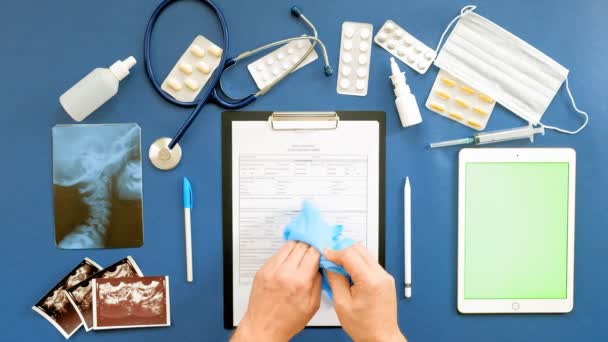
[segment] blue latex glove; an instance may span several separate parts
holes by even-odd
[[[320,267],[322,274],[322,288],[326,291],[330,298],[332,298],[331,289],[329,285],[326,272],[328,271],[335,272],[350,278],[349,274],[340,266],[326,259],[323,255],[323,250],[326,248],[338,250],[350,247],[354,242],[351,238],[342,238],[343,225],[338,225],[331,227],[322,219],[320,211],[309,202],[304,202],[300,214],[296,217],[285,227],[284,234],[285,240],[290,241],[291,240],[304,242],[313,247],[321,254],[320,261]]]

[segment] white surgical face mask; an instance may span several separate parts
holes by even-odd
[[[498,103],[532,124],[541,124],[540,120],[562,84],[566,81],[566,88],[576,111],[585,116],[585,122],[580,128],[572,132],[549,126],[544,127],[567,133],[578,133],[587,123],[587,114],[576,107],[568,86],[567,76],[570,71],[543,53],[511,33],[487,19],[473,12],[475,6],[467,6],[461,11],[461,15],[455,18],[446,30],[459,18],[460,19],[435,60],[435,64],[471,86],[495,99]]]

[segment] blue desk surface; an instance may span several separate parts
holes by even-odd
[[[172,327],[84,334],[83,330],[71,337],[78,342],[110,338],[114,341],[220,341],[231,335],[223,327],[221,222],[220,108],[208,105],[181,143],[186,159],[172,172],[159,172],[144,159],[144,204],[145,242],[143,248],[124,250],[62,251],[54,246],[50,134],[52,125],[72,122],[59,106],[58,96],[90,70],[134,54],[140,62],[122,84],[118,95],[89,118],[86,123],[136,122],[142,127],[142,150],[145,157],[149,144],[160,136],[171,136],[191,111],[168,104],[155,93],[145,75],[142,60],[142,40],[148,16],[159,1],[20,1],[5,3],[0,12],[1,71],[2,81],[0,127],[4,143],[0,176],[4,181],[0,197],[0,226],[3,232],[0,252],[5,268],[2,278],[1,341],[35,340],[60,341],[64,338],[30,308],[64,273],[86,255],[105,265],[131,254],[147,274],[168,274],[172,280]],[[606,194],[608,184],[606,138],[608,120],[606,42],[608,3],[602,0],[576,1],[478,0],[479,12],[532,44],[571,70],[570,85],[580,106],[591,114],[590,126],[575,137],[551,132],[537,140],[535,147],[575,147],[578,161],[576,221],[575,311],[566,315],[462,316],[456,311],[457,201],[457,149],[428,151],[425,143],[468,135],[473,131],[422,108],[438,70],[434,68],[422,77],[401,64],[422,109],[424,124],[402,130],[395,109],[389,74],[388,53],[374,45],[368,97],[337,96],[335,78],[325,78],[320,60],[302,69],[247,109],[252,110],[382,110],[387,112],[386,218],[387,226],[386,252],[387,268],[401,284],[403,278],[402,181],[409,174],[413,184],[413,261],[414,299],[406,303],[399,285],[399,324],[412,341],[599,341],[608,339],[606,294],[608,245]],[[391,1],[301,1],[301,7],[318,29],[328,48],[331,62],[337,70],[341,24],[345,21],[371,22],[376,30],[390,17],[428,45],[434,47],[447,23],[469,2],[461,0]],[[281,38],[308,33],[305,26],[288,14],[293,1],[228,1],[218,1],[228,20],[231,36],[229,55]],[[214,19],[204,7],[191,0],[170,8],[159,21],[153,42],[154,63],[162,79],[197,32],[219,41],[219,30],[207,22]],[[183,175],[190,178],[198,201],[192,217],[196,282],[185,283],[181,183]],[[574,128],[581,123],[562,89],[545,114],[544,121]],[[255,88],[243,64],[225,76],[228,89],[242,95]],[[340,329],[307,329],[294,340],[340,341],[349,339]],[[497,106],[488,127],[489,131],[523,125],[516,116]],[[525,142],[509,146],[529,146]]]

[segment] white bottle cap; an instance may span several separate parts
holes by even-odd
[[[129,57],[123,61],[119,60],[110,66],[110,70],[115,76],[119,81],[123,79],[127,76],[129,75],[129,71],[131,67],[133,67],[136,63],[136,59],[132,56]]]

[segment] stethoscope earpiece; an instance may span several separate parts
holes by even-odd
[[[291,9],[291,13],[294,17],[298,17],[299,18],[302,14],[302,12],[297,6],[293,6]]]

